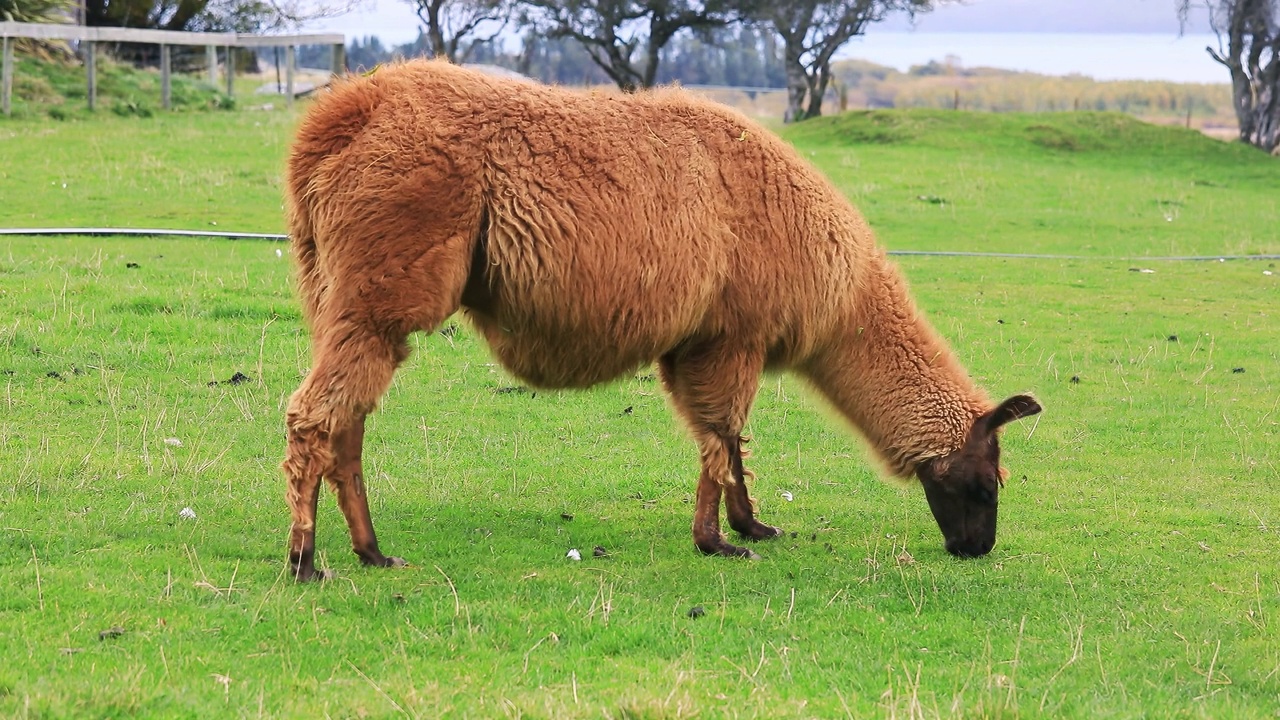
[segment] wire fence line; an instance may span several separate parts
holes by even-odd
[[[0,228],[0,236],[128,236],[161,237],[167,236],[233,239],[255,239],[277,241],[285,241],[289,238],[287,234],[166,229],[146,228]]]
[[[953,257],[1007,259],[1029,259],[1134,262],[1210,262],[1272,260],[1280,260],[1280,254],[1242,254],[1163,256],[1099,256],[1041,253],[1019,253],[968,251],[890,250],[886,253],[893,256],[908,257]],[[290,238],[287,234],[146,228],[0,228],[0,236],[77,236],[98,237],[121,236],[144,237],[185,237],[240,240],[263,240],[282,243]]]

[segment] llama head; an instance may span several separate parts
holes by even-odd
[[[1028,395],[1016,395],[1006,400],[994,409],[976,419],[963,446],[951,454],[926,461],[916,469],[933,514],[944,536],[946,551],[960,557],[977,557],[987,554],[995,544],[999,487],[1003,485],[1007,472],[1000,464],[998,430],[1008,422],[1039,413],[1042,408],[1034,398]]]

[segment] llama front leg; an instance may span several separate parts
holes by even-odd
[[[725,486],[732,483],[726,445],[719,436],[710,435],[700,438],[702,466],[697,489],[693,530],[694,543],[704,554],[759,559],[758,555],[749,549],[730,544],[721,531],[719,515],[722,496],[725,492]]]
[[[729,525],[744,538],[752,540],[768,539],[782,534],[782,529],[759,522],[755,517],[754,504],[749,495],[746,479],[754,476],[744,468],[743,461],[749,454],[741,446],[748,440],[739,436],[725,439],[734,481],[725,487],[725,501]]]

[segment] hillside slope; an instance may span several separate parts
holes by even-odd
[[[1003,114],[923,110],[851,111],[786,127],[782,133],[841,188],[866,213],[886,245],[896,249],[1007,252],[1034,251],[1097,256],[1202,255],[1280,252],[1280,206],[1274,200],[1280,192],[1280,161],[1239,143],[1216,141],[1190,129],[1147,124],[1118,113]]]

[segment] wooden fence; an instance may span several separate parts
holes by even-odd
[[[4,46],[0,68],[0,102],[5,116],[10,114],[14,63],[13,44],[15,39],[80,41],[86,72],[88,108],[96,110],[96,46],[101,43],[138,43],[159,45],[162,105],[167,110],[171,104],[170,46],[204,46],[207,51],[209,82],[217,86],[217,50],[223,48],[227,57],[225,79],[227,96],[234,97],[234,73],[233,48],[286,47],[286,96],[290,105],[294,98],[294,81],[296,48],[301,45],[329,45],[331,49],[331,73],[338,74],[344,70],[344,34],[255,35],[236,33],[204,33],[71,25],[0,22],[0,37]]]

